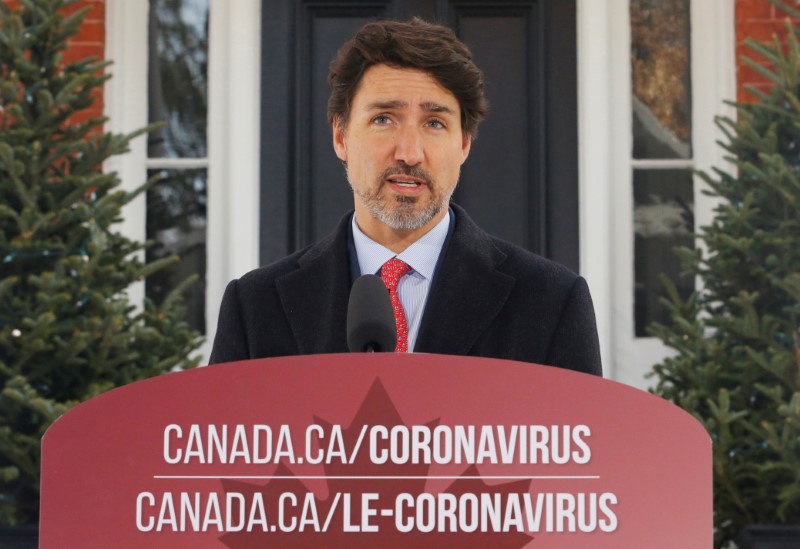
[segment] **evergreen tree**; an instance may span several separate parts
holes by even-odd
[[[86,8],[67,16],[63,10],[75,0],[21,0],[18,11],[0,2],[0,386],[0,524],[37,522],[41,436],[55,419],[76,404],[115,387],[172,370],[195,366],[198,359],[187,358],[201,341],[185,322],[180,287],[160,304],[149,302],[138,308],[127,298],[126,288],[178,259],[169,258],[145,265],[137,256],[145,246],[114,231],[124,205],[146,189],[145,185],[132,194],[119,189],[120,181],[115,173],[102,173],[101,166],[109,157],[127,152],[130,140],[145,130],[127,136],[103,132],[104,118],[97,117],[78,122],[75,116],[90,107],[109,76],[103,72],[107,64],[90,58],[66,64],[61,55],[84,19]]]
[[[722,547],[748,524],[800,524],[800,253],[800,51],[794,29],[788,24],[787,37],[767,46],[750,41],[748,46],[767,62],[746,61],[771,81],[771,91],[748,90],[759,98],[755,104],[735,103],[738,119],[718,118],[717,123],[726,136],[722,144],[735,168],[731,173],[714,168],[714,174],[700,174],[712,189],[707,193],[719,199],[712,224],[698,232],[708,251],[679,250],[688,273],[702,281],[702,290],[684,302],[667,280],[669,299],[663,300],[672,311],[673,322],[670,326],[656,325],[652,331],[679,354],[654,367],[658,382],[655,392],[692,413],[709,430],[713,443],[715,546]],[[797,19],[800,14],[783,5]]]

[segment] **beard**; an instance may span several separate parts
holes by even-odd
[[[364,191],[359,191],[353,184],[348,175],[348,181],[353,191],[372,216],[391,228],[397,230],[415,230],[427,225],[449,202],[456,187],[445,193],[441,191],[429,175],[423,169],[413,166],[402,165],[385,169],[373,186]],[[392,176],[401,174],[406,175],[424,180],[430,192],[428,198],[409,196],[386,195],[381,192],[385,180]]]

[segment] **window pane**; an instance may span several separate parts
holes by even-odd
[[[207,174],[205,169],[192,170],[154,170],[149,172],[148,176],[160,175],[163,179],[147,192],[147,239],[155,241],[155,245],[147,251],[147,260],[151,261],[175,254],[180,255],[180,262],[147,278],[146,283],[146,296],[159,303],[169,292],[191,275],[198,275],[199,279],[184,296],[188,312],[188,321],[193,328],[205,333],[206,228],[207,222]]]
[[[691,123],[690,34],[689,0],[630,0],[631,37],[633,146],[633,157],[637,159],[692,158]]]
[[[165,127],[148,135],[148,154],[149,158],[179,157],[206,158],[208,31],[208,0],[150,0],[149,23],[149,122],[164,121]]]
[[[685,170],[634,170],[634,174],[635,288],[635,337],[647,337],[647,326],[654,321],[668,324],[670,321],[667,310],[658,302],[665,292],[659,277],[661,273],[666,274],[674,283],[683,297],[687,297],[694,289],[694,277],[680,277],[681,268],[674,250],[676,246],[694,247],[693,235],[694,215],[692,172]]]

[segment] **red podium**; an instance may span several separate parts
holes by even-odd
[[[116,389],[77,407],[53,424],[43,439],[40,543],[42,548],[141,547],[243,548],[252,547],[389,547],[706,548],[712,545],[711,441],[700,424],[673,404],[622,384],[564,370],[502,360],[418,354],[346,354],[267,359],[219,365],[163,376]]]

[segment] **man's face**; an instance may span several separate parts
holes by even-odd
[[[391,232],[422,236],[444,217],[460,173],[460,167],[469,154],[471,139],[462,133],[460,108],[457,99],[428,74],[420,70],[394,68],[384,65],[374,65],[365,72],[352,102],[350,116],[344,128],[338,120],[333,124],[334,146],[337,156],[346,163],[348,179],[355,195],[356,213],[360,228],[368,235],[379,242]]]

